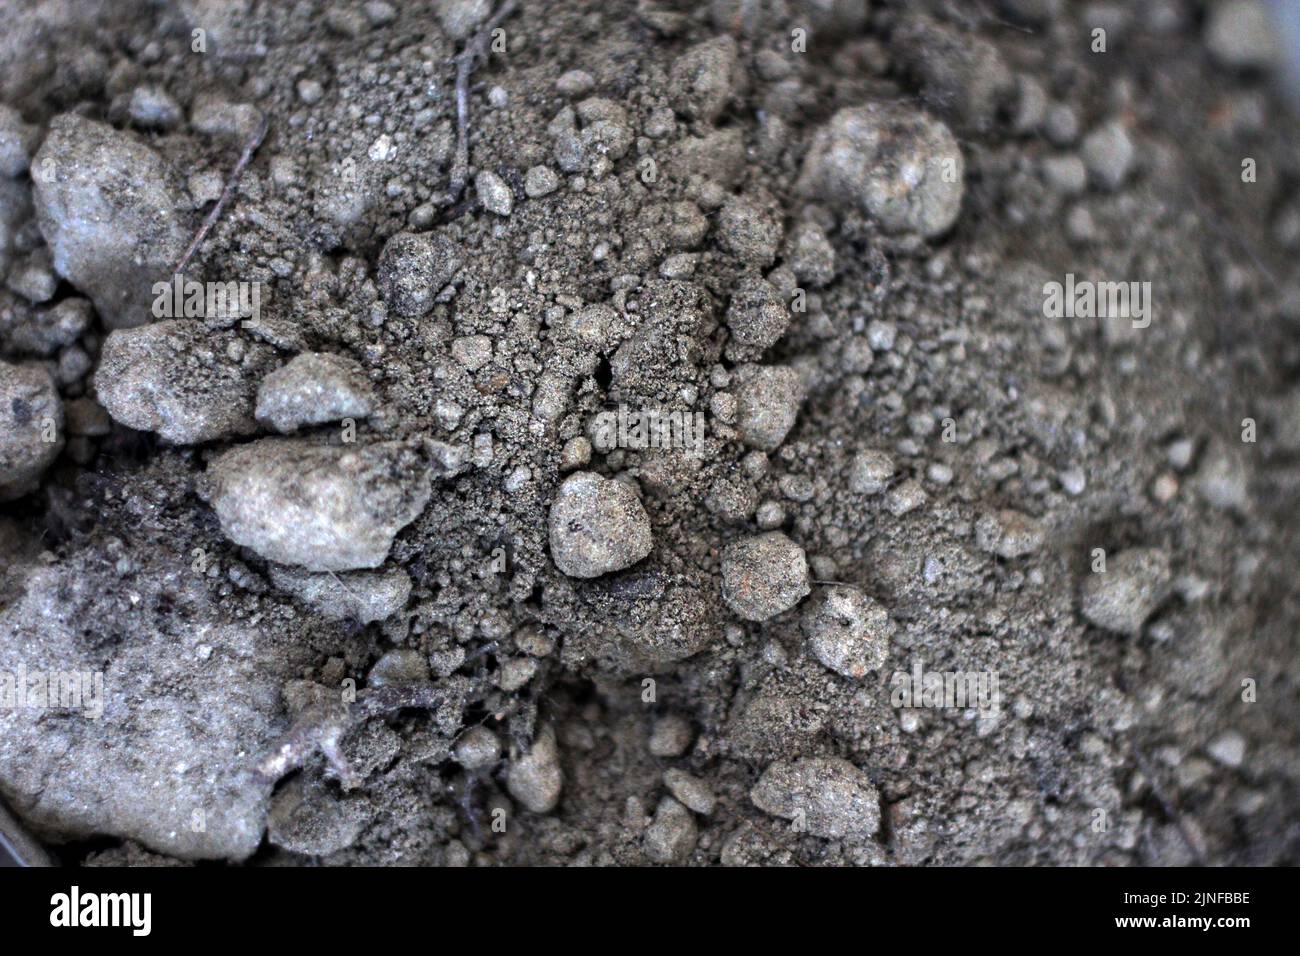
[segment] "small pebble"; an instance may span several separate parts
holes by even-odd
[[[1169,558],[1165,552],[1154,548],[1132,548],[1108,557],[1105,571],[1088,573],[1083,582],[1081,594],[1081,611],[1086,619],[1102,629],[1130,636],[1139,634],[1144,623],[1166,598],[1172,589],[1172,575]]]
[[[652,755],[665,758],[681,756],[692,742],[693,732],[690,724],[685,718],[671,714],[660,717],[655,721],[649,741],[649,750]]]
[[[570,70],[560,76],[556,83],[557,92],[567,97],[577,97],[585,95],[593,89],[595,82],[592,76],[584,70]]]
[[[629,567],[649,555],[653,545],[649,519],[636,493],[628,484],[583,471],[571,475],[561,486],[550,508],[549,523],[551,554],[556,566],[569,577],[591,578]]]
[[[855,493],[868,495],[877,494],[885,488],[887,482],[895,474],[895,466],[892,457],[883,451],[875,450],[866,450],[857,453],[851,461],[849,473],[849,487]]]
[[[724,601],[732,611],[745,620],[762,621],[788,610],[798,604],[812,590],[805,551],[781,532],[773,531],[732,542],[724,551],[722,557],[722,592]]]
[[[547,726],[538,735],[528,753],[513,762],[507,774],[507,788],[511,796],[533,813],[543,814],[551,812],[558,805],[563,785],[563,774],[559,761],[558,743],[553,728]]]
[[[1118,189],[1128,177],[1135,161],[1135,148],[1125,128],[1118,120],[1107,123],[1087,135],[1082,146],[1082,156],[1091,180],[1101,188],[1112,191]]]
[[[374,406],[374,393],[360,365],[352,359],[330,353],[301,353],[263,379],[258,389],[255,416],[259,422],[270,425],[281,433],[292,433],[302,426],[368,417]]]
[[[1281,50],[1278,37],[1285,35],[1270,17],[1264,3],[1259,0],[1224,0],[1211,6],[1205,32],[1205,42],[1212,56],[1226,67],[1237,69],[1267,69],[1279,62]]]
[[[559,175],[550,167],[545,165],[536,165],[528,169],[525,175],[525,194],[530,198],[539,198],[553,193],[560,185]]]
[[[506,217],[511,215],[513,208],[513,194],[509,187],[501,177],[492,171],[482,171],[477,176],[475,182],[477,194],[480,201],[487,210],[501,216]]]
[[[716,799],[710,786],[704,781],[680,769],[670,768],[664,772],[663,779],[665,785],[675,798],[693,812],[706,816],[712,813],[716,803]]]
[[[893,628],[888,614],[880,604],[857,588],[843,585],[829,585],[820,588],[818,594],[804,609],[801,619],[801,628],[815,657],[826,667],[846,677],[858,679],[883,666]]]
[[[1241,734],[1235,731],[1229,731],[1218,736],[1207,746],[1206,751],[1213,759],[1225,766],[1235,769],[1240,767],[1244,760],[1246,745],[1246,740]]]
[[[1041,548],[1046,539],[1046,531],[1039,522],[1020,512],[1012,509],[1004,509],[991,514],[986,514],[976,522],[975,530],[976,544],[979,549],[1008,560],[1034,553]]]
[[[921,484],[913,479],[908,479],[889,491],[886,495],[884,503],[887,510],[896,517],[900,517],[920,507],[929,499]]]
[[[848,761],[837,758],[803,758],[792,762],[775,761],[767,767],[750,793],[751,802],[762,811],[791,821],[796,829],[820,838],[864,842],[872,840],[880,827],[880,810],[879,795],[867,775]]]
[[[644,837],[645,854],[654,862],[664,864],[683,864],[695,849],[698,838],[698,828],[690,811],[681,803],[672,797],[666,796],[660,801],[651,824],[647,827]]]

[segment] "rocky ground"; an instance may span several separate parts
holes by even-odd
[[[1299,863],[1298,534],[1300,495],[1300,163],[1279,38],[1261,3],[813,0],[422,2],[47,0],[7,6],[0,57],[0,798],[63,863],[841,865]],[[1050,307],[1050,283],[1150,283],[1130,314]],[[653,409],[689,426],[656,447],[602,423]],[[979,700],[908,688],[916,673],[978,677]]]

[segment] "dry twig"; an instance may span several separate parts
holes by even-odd
[[[460,198],[468,179],[469,159],[469,88],[471,75],[476,66],[486,58],[492,34],[517,8],[517,0],[505,0],[493,15],[464,47],[456,59],[456,103],[457,135],[455,151],[445,204],[454,206]]]
[[[269,120],[264,115],[258,126],[246,142],[242,152],[227,180],[222,193],[184,253],[174,272],[182,273],[206,237],[218,220],[232,197],[244,170],[264,139],[269,127]]]

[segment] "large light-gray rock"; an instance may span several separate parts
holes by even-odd
[[[378,567],[386,558],[396,533],[421,514],[431,495],[429,464],[412,447],[400,442],[383,442],[366,446],[313,444],[305,440],[267,438],[226,451],[212,462],[206,476],[206,492],[227,537],[273,562],[300,566],[310,571],[338,571]]]
[[[191,571],[188,558],[159,546],[149,564],[133,569],[130,588],[103,588],[103,554],[80,551],[51,566],[38,561],[9,569],[10,592],[18,595],[0,610],[0,698],[15,694],[20,677],[29,692],[24,706],[0,706],[0,794],[37,834],[53,842],[107,835],[138,841],[154,850],[186,859],[245,859],[260,845],[270,789],[253,777],[253,762],[285,728],[279,693],[282,682],[304,665],[267,630],[224,620],[203,576]],[[33,699],[38,679],[55,676],[59,699]]]
[[[47,137],[31,163],[35,209],[40,229],[53,254],[53,264],[58,273],[92,298],[105,323],[116,329],[150,322],[154,282],[169,280],[192,234],[182,217],[183,195],[170,169],[158,153],[135,136],[69,112],[52,119]]]
[[[194,320],[166,320],[142,327],[115,330],[106,339],[94,381],[99,401],[115,420],[137,430],[154,432],[175,444],[193,444],[254,434],[257,430],[254,412],[258,380],[274,362],[274,352],[262,343],[244,343],[235,332],[212,329]],[[237,343],[242,356],[238,362],[229,357],[231,343]]]

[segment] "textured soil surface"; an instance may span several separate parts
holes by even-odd
[[[246,865],[1139,865],[1300,863],[1300,522],[1300,156],[1278,37],[1255,2],[1066,3],[1050,0],[395,1],[49,0],[0,7],[0,799],[57,861],[93,866],[214,860]],[[1128,312],[1077,299],[1054,310],[1052,288],[1124,282]],[[652,411],[667,423],[648,443],[636,417]]]

